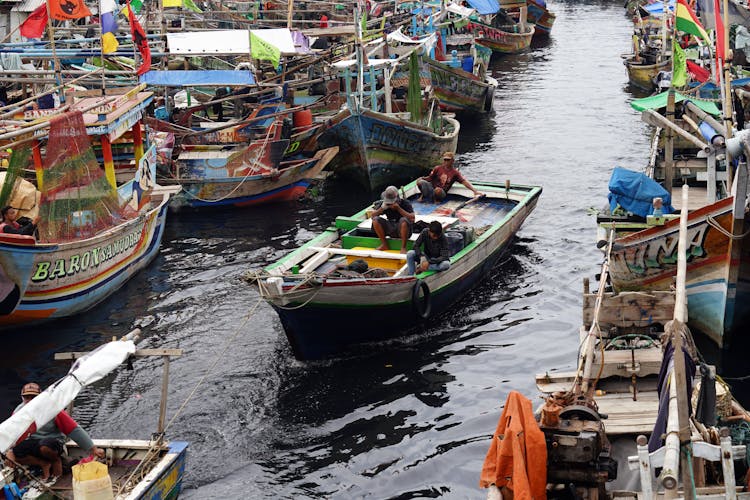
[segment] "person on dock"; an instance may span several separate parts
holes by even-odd
[[[476,197],[482,194],[454,167],[455,155],[453,152],[445,152],[442,157],[443,163],[434,167],[428,176],[420,178],[417,182],[417,187],[419,188],[421,195],[418,201],[435,202],[439,202],[445,199],[447,193],[450,189],[454,182],[458,181],[473,192]]]
[[[371,213],[373,229],[381,241],[381,245],[376,249],[383,251],[389,248],[386,237],[401,238],[401,253],[406,253],[406,244],[411,234],[415,218],[414,210],[411,204],[408,200],[400,198],[398,189],[394,186],[388,186],[382,194],[382,199],[376,202],[375,210]]]
[[[446,237],[443,233],[443,229],[441,223],[437,221],[431,221],[428,228],[422,230],[414,244],[413,249],[407,252],[407,266],[409,274],[421,273],[430,270],[441,272],[450,269],[450,248]],[[425,259],[421,260],[423,252]]]
[[[25,224],[21,224],[17,221],[18,217],[18,210],[10,206],[5,206],[0,212],[2,216],[2,220],[0,223],[0,232],[12,234],[26,235],[30,236],[34,234],[39,218],[39,215],[32,221]]]
[[[65,443],[67,438],[72,439],[84,450],[88,450],[90,454],[101,458],[105,457],[105,452],[94,444],[88,433],[77,424],[65,411],[61,411],[53,420],[38,428],[35,432],[16,444],[7,454],[6,465],[13,466],[15,462],[22,465],[39,466],[42,471],[41,479],[45,480],[51,476],[58,477],[62,475],[62,457]],[[22,403],[15,408],[14,413],[19,411],[41,393],[39,385],[35,383],[27,383],[22,388],[21,393]]]

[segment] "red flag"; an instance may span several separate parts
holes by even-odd
[[[141,55],[143,62],[135,73],[139,76],[150,70],[151,63],[151,55],[146,34],[142,27],[137,20],[130,5],[130,1],[128,0],[127,6],[132,38]]]
[[[93,15],[84,3],[83,0],[48,0],[50,14],[53,19],[62,20],[69,20],[82,18]]]
[[[21,36],[28,38],[41,38],[43,34],[48,21],[47,6],[45,2],[31,13],[29,16],[19,27]]]
[[[687,60],[687,69],[692,79],[698,81],[702,83],[707,81],[710,77],[710,71],[704,68],[689,60]]]
[[[716,29],[716,48],[717,68],[717,72],[722,71],[723,66],[723,62],[726,56],[725,37],[723,22],[719,5],[719,0],[714,0],[714,14]]]

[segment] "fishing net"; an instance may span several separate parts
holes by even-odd
[[[108,183],[104,171],[97,161],[88,138],[81,112],[72,112],[61,115],[51,121],[46,160],[43,168],[41,192],[42,191],[39,230],[39,240],[43,242],[65,242],[90,237],[101,231],[119,224],[135,216],[136,212],[126,205],[121,206],[117,191]]]

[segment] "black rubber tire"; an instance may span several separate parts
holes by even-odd
[[[421,279],[417,279],[412,290],[412,304],[414,311],[418,318],[425,320],[429,318],[431,313],[431,293],[428,284]],[[424,293],[421,301],[419,296],[420,290]]]

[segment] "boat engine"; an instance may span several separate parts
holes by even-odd
[[[562,484],[571,484],[599,488],[603,493],[605,483],[617,478],[617,462],[610,457],[610,444],[607,438],[602,421],[603,416],[599,414],[596,408],[579,401],[572,401],[568,398],[561,398],[561,394],[552,394],[543,406],[540,427],[544,433],[547,446],[548,460],[547,483]]]

